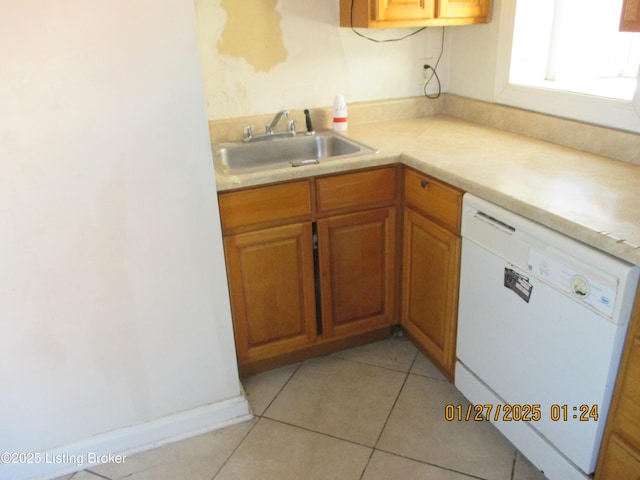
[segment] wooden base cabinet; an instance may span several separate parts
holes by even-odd
[[[316,337],[314,271],[312,224],[309,222],[282,226],[228,236],[224,240],[229,278],[238,361],[242,363],[276,355],[281,352],[303,347],[315,343]]]
[[[635,304],[625,343],[602,444],[595,475],[595,480],[640,480],[640,288],[636,295]]]
[[[321,287],[323,334],[326,338],[348,335],[356,332],[391,323],[394,319],[395,257],[395,207],[364,211],[318,220],[318,235]]]
[[[404,224],[404,257],[402,326],[449,378],[453,378],[453,372],[455,360],[455,342],[461,239],[410,208],[406,208]]]
[[[463,192],[411,169],[405,169],[404,180],[404,192],[405,200],[403,238],[402,310],[401,323],[406,332],[450,380],[454,375],[457,324],[457,310],[461,247],[461,238],[459,234],[462,196]]]
[[[608,440],[606,448],[606,453],[602,461],[602,467],[595,478],[605,480],[640,480],[640,452],[616,434],[612,434]]]
[[[380,168],[221,193],[219,199],[237,354],[241,373],[251,373],[312,356],[382,338],[390,335],[390,325],[397,323],[396,306],[396,209],[400,184],[397,165]]]

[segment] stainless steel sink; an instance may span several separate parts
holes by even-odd
[[[276,138],[253,143],[230,143],[217,145],[213,147],[214,168],[221,174],[228,175],[247,173],[287,166],[301,166],[317,163],[321,160],[354,155],[373,154],[380,152],[373,148],[332,132],[320,132],[313,135],[300,135],[288,138]]]

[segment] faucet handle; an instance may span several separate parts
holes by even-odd
[[[312,124],[310,115],[310,111],[306,108],[304,111],[306,126],[306,134],[308,135],[312,135],[314,134],[314,130]]]
[[[245,126],[244,129],[244,137],[245,141],[246,141],[250,140],[253,136],[254,126],[250,125],[251,126]]]
[[[296,125],[298,121],[294,119],[290,120],[289,119],[287,126],[287,131],[290,132],[294,132],[295,134],[296,129]]]

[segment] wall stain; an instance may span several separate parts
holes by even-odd
[[[258,72],[268,72],[279,63],[284,62],[287,58],[288,52],[284,45],[282,32],[280,25],[282,15],[276,11],[277,0],[244,0],[240,2],[236,0],[222,0],[220,6],[227,12],[227,21],[217,44],[218,53],[243,58]]]

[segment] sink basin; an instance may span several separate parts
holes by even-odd
[[[251,143],[230,143],[214,146],[213,151],[214,167],[219,173],[229,175],[246,173],[287,166],[300,166],[317,163],[321,160],[347,156],[379,153],[378,150],[332,132],[322,132],[312,135],[299,135],[288,138],[277,138]]]

